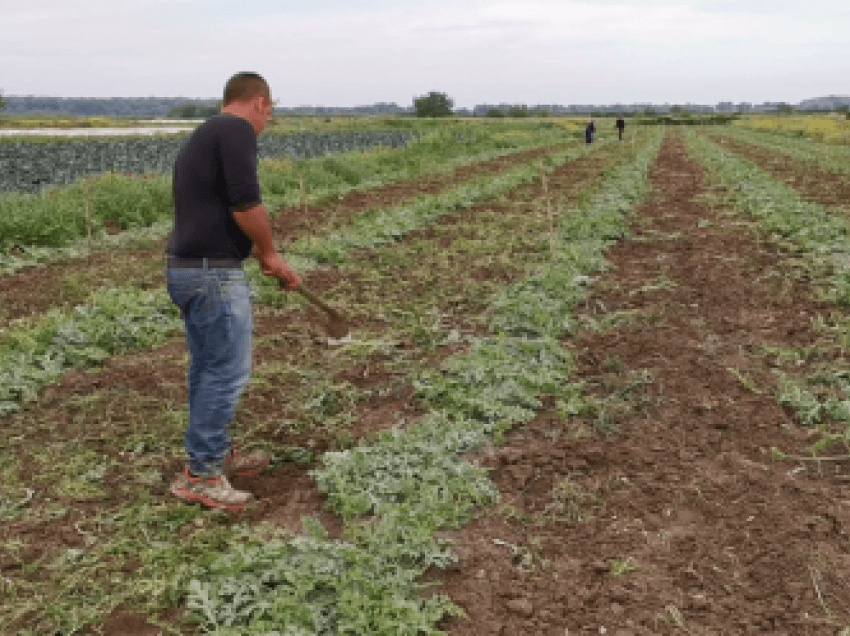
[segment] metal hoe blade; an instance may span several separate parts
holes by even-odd
[[[329,336],[337,339],[345,337],[349,332],[349,327],[346,320],[341,314],[304,287],[303,285],[299,285],[295,290],[312,303],[324,311],[329,319],[326,329]]]

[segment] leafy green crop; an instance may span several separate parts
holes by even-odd
[[[416,177],[427,172],[445,172],[460,164],[485,160],[529,147],[572,139],[564,130],[559,135],[548,129],[535,130],[508,138],[492,125],[461,135],[454,131],[438,130],[413,139],[403,151],[387,151],[392,144],[379,146],[369,152],[348,152],[293,161],[285,143],[272,140],[277,135],[264,135],[260,141],[261,150],[270,144],[269,157],[260,160],[259,175],[263,199],[272,213],[281,205],[295,205],[340,196],[353,189],[380,185],[387,181]],[[8,270],[47,260],[51,255],[38,248],[71,247],[87,234],[87,206],[91,221],[92,236],[101,244],[109,237],[107,231],[141,228],[172,219],[170,174],[173,163],[173,156],[164,169],[167,174],[147,174],[142,178],[101,166],[105,173],[75,182],[72,186],[29,194],[10,192],[0,194],[0,266]],[[40,153],[49,158],[53,144],[40,142],[31,145],[45,148]],[[364,144],[366,140],[358,133],[350,139]],[[380,133],[373,133],[369,139],[380,142]],[[325,146],[339,149],[341,144],[329,142]]]
[[[412,230],[439,219],[449,213],[495,197],[514,188],[523,183],[531,183],[540,173],[539,166],[526,164],[500,175],[482,177],[462,184],[451,190],[433,197],[421,197],[411,203],[374,212],[367,212],[345,227],[344,232],[333,233],[325,237],[309,237],[292,243],[287,251],[306,259],[311,259],[317,263],[340,263],[348,252],[353,249],[378,246],[394,242]],[[579,146],[568,151],[550,155],[545,162],[550,170],[589,151],[585,147]]]
[[[689,146],[700,161],[706,165],[729,193],[729,199],[737,208],[757,221],[759,228],[780,244],[789,247],[794,251],[803,251],[812,260],[829,267],[832,271],[824,294],[827,299],[850,306],[850,227],[847,220],[824,206],[803,199],[796,191],[775,179],[751,163],[740,159],[707,140],[690,133],[687,138]]]
[[[733,127],[725,129],[721,133],[723,137],[729,137],[750,143],[797,160],[814,165],[824,170],[837,174],[850,174],[850,150],[844,146],[837,146],[798,137],[789,137],[781,134],[756,131]]]
[[[89,304],[77,307],[73,314],[66,316],[54,311],[34,330],[4,331],[0,345],[0,417],[18,408],[19,401],[33,398],[41,386],[57,377],[70,368],[90,366],[120,351],[153,347],[180,328],[181,323],[177,310],[165,292],[140,292],[133,290],[100,289],[94,294]]]
[[[85,175],[111,172],[139,174],[156,173],[170,173],[187,136],[170,134],[150,137],[131,136],[117,139],[94,139],[82,141],[58,140],[32,142],[22,141],[0,143],[0,190],[14,190],[34,192],[47,185],[68,185]],[[406,131],[344,131],[340,132],[308,132],[289,134],[267,134],[258,138],[259,158],[274,158],[287,157],[301,159],[319,155],[367,149],[377,145],[394,148],[404,147],[414,135]]]
[[[22,348],[0,349],[0,378],[7,380],[0,387],[0,416],[17,408],[17,402],[33,397],[39,388],[71,368],[93,364],[113,352],[146,347],[151,345],[121,330],[127,321],[139,320],[146,315],[151,315],[150,333],[154,339],[163,339],[165,335],[179,330],[179,321],[167,321],[161,330],[157,325],[158,315],[176,316],[176,311],[163,291],[154,295],[136,290],[101,291],[89,305],[78,307],[70,320],[56,313],[34,332],[7,333],[6,339],[32,343]],[[490,198],[520,183],[532,180],[539,171],[538,167],[525,165],[507,174],[481,178],[443,195],[422,198],[418,203],[375,213],[369,212],[353,222],[351,231],[321,239],[310,238],[296,245],[308,245],[302,250],[320,256],[316,260],[302,259],[296,263],[300,271],[309,271],[318,267],[321,260],[341,261],[350,250],[361,247],[371,247],[395,240],[413,230],[437,219],[460,206]],[[281,298],[274,281],[261,275],[255,262],[251,261],[246,269],[252,284],[258,290],[260,302],[280,303]],[[111,331],[103,326],[102,307],[112,307],[118,298],[126,311],[115,319],[115,328]],[[75,333],[102,328],[96,339],[82,337],[78,340],[54,340],[56,333]],[[587,151],[583,145],[550,159],[550,168]]]
[[[46,191],[35,195],[12,193],[0,195],[0,251],[36,245],[51,247],[67,246],[71,240],[86,236],[90,228],[93,236],[100,239],[107,231],[107,226],[110,231],[149,226],[154,222],[173,215],[170,179],[161,175],[142,179],[119,174],[107,173],[81,181],[58,193]]]
[[[333,543],[314,530],[309,537],[292,539],[288,544],[253,551],[248,558],[236,547],[191,584],[189,605],[207,630],[217,633],[336,634],[439,634],[432,626],[444,615],[460,611],[439,595],[423,599],[417,579],[429,565],[444,566],[455,558],[434,535],[436,528],[461,524],[473,507],[498,500],[498,492],[480,469],[461,460],[460,454],[496,440],[503,429],[533,416],[541,394],[558,392],[571,368],[571,358],[556,339],[565,332],[561,318],[535,316],[528,324],[503,316],[515,310],[514,298],[527,297],[533,292],[554,297],[536,304],[559,311],[577,298],[575,287],[554,284],[566,261],[576,266],[562,274],[569,282],[600,268],[606,243],[624,234],[626,217],[645,191],[646,172],[660,142],[660,134],[641,153],[635,164],[614,172],[604,181],[602,194],[592,199],[586,209],[565,214],[556,242],[558,254],[535,278],[552,284],[535,286],[522,283],[507,289],[494,318],[494,335],[474,340],[471,350],[448,358],[439,370],[420,374],[415,379],[419,395],[432,410],[404,430],[384,431],[373,444],[325,455],[316,476],[320,489],[328,495],[329,506],[346,517],[351,544]],[[609,218],[609,222],[576,220],[580,217]],[[561,256],[562,251],[585,258]],[[238,561],[237,569],[226,565]]]
[[[825,279],[815,281],[823,299],[847,307],[850,303],[850,224],[847,219],[818,204],[803,200],[794,190],[773,178],[749,162],[744,161],[703,138],[690,134],[687,141],[698,159],[708,166],[717,181],[730,192],[729,202],[754,219],[758,227],[778,243],[805,257],[813,265],[812,270],[824,272]],[[817,427],[822,435],[813,452],[836,441],[850,446],[850,384],[846,370],[840,368],[799,379],[787,373],[778,372],[777,402],[793,410],[803,425]],[[842,318],[834,328],[842,338],[848,338],[848,323]],[[826,424],[829,419],[844,425],[843,433],[830,432]]]

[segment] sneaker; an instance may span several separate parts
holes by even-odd
[[[270,464],[270,456],[266,453],[262,451],[256,451],[243,455],[232,449],[231,453],[224,458],[224,470],[227,475],[232,476],[256,476],[265,468]]]
[[[184,472],[178,475],[171,485],[171,492],[177,497],[189,502],[199,502],[210,508],[219,508],[231,511],[237,511],[244,510],[253,498],[251,493],[234,489],[223,474],[210,477],[196,476],[190,474],[188,468],[184,468]]]

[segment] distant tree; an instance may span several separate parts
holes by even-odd
[[[452,115],[453,102],[446,94],[432,91],[426,96],[422,96],[414,99],[414,108],[417,117],[444,117]]]
[[[552,114],[548,108],[539,108],[536,112],[535,114],[540,117],[548,117]]]
[[[654,116],[657,114],[654,108],[650,107],[645,107],[642,111],[642,115],[649,117]]]
[[[2,91],[0,91],[0,110],[3,110],[5,107],[7,102],[6,101],[3,97]]]
[[[850,105],[841,105],[835,108],[835,112],[842,113],[846,113],[850,114]],[[2,100],[2,98],[0,95],[0,100]]]
[[[485,117],[497,118],[501,118],[505,116],[505,113],[500,108],[492,107],[487,110]]]
[[[528,117],[529,115],[528,109],[526,105],[515,105],[508,108],[507,116],[512,117]]]
[[[216,106],[211,106],[203,104],[188,103],[177,105],[169,109],[166,114],[167,117],[182,118],[190,119],[195,118],[206,118],[217,114],[220,109]]]
[[[789,114],[794,111],[793,107],[786,103],[782,102],[782,103],[777,104],[776,109],[778,113],[785,114]]]

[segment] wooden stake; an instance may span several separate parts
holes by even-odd
[[[554,253],[554,220],[552,211],[551,200],[549,195],[547,175],[543,169],[543,161],[540,162],[541,177],[542,185],[547,208],[547,214],[549,221],[549,231],[550,253]]]
[[[91,208],[91,182],[89,177],[84,182],[84,194],[85,204],[86,226],[87,238],[88,254],[87,258],[90,259],[92,251],[92,231]]]

